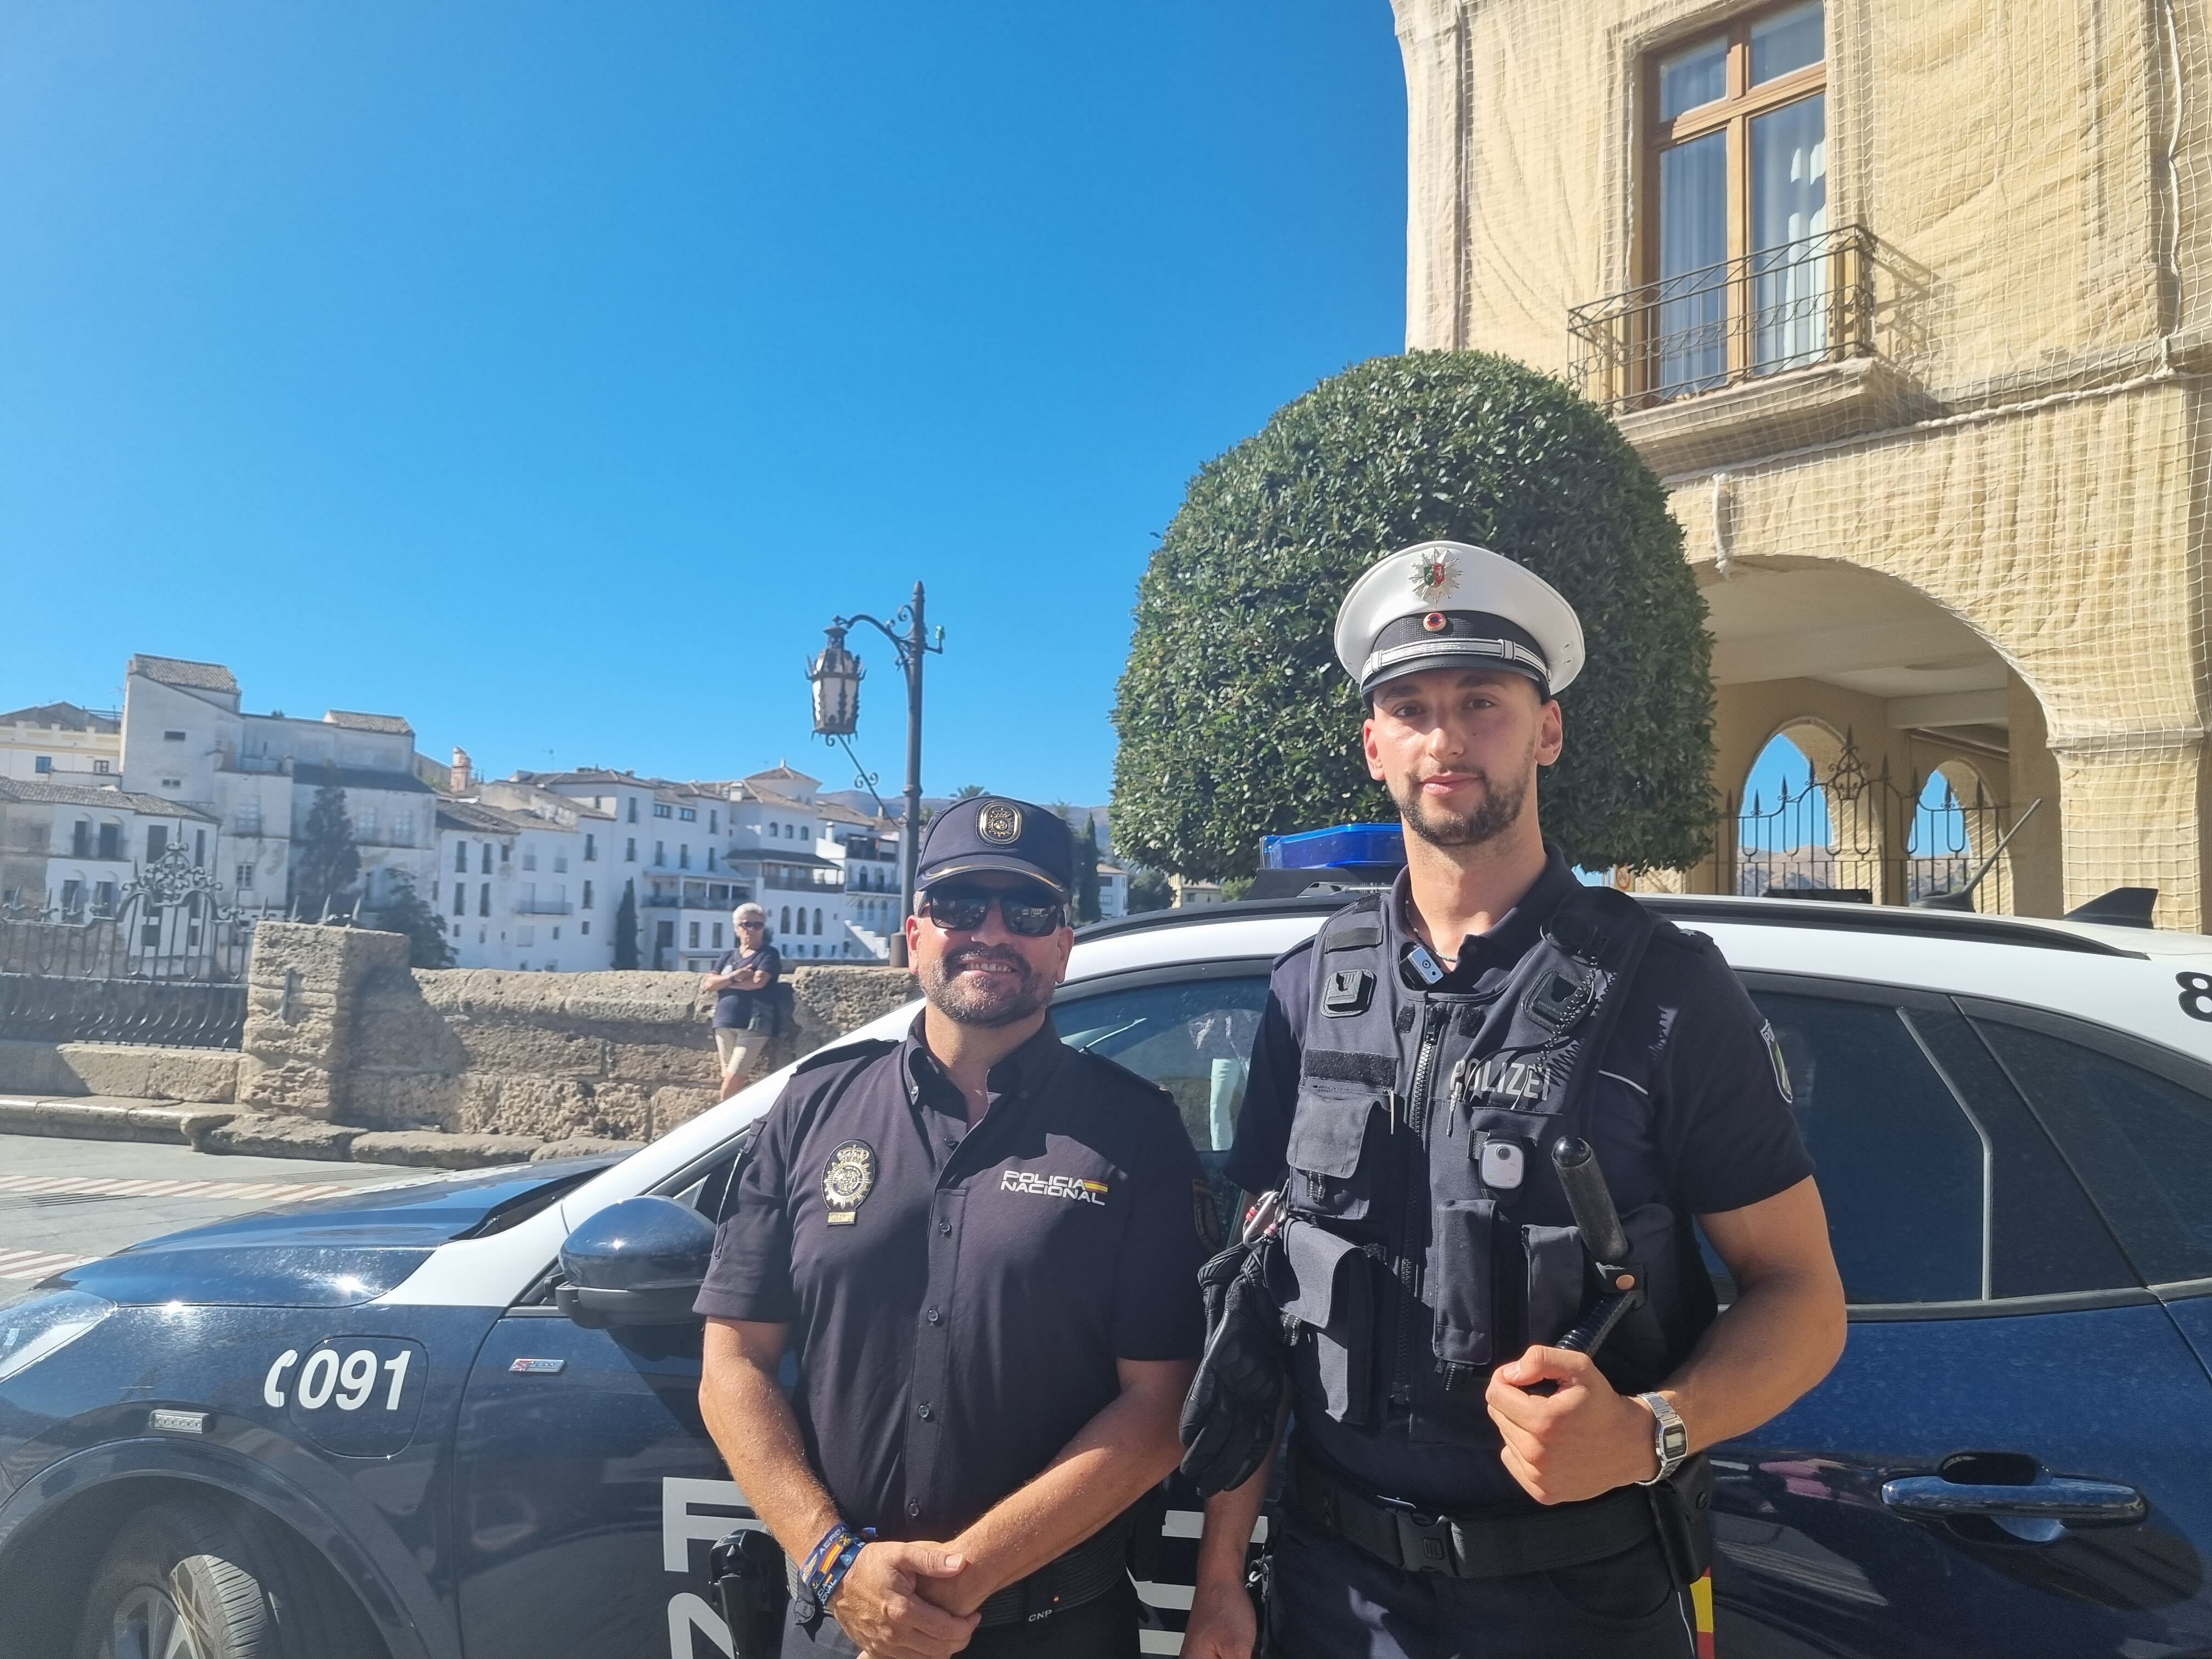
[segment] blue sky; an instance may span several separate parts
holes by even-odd
[[[599,763],[678,776],[726,776],[786,757],[839,786],[850,769],[809,738],[802,663],[833,611],[894,609],[920,576],[949,646],[932,664],[925,782],[1103,801],[1112,772],[1110,711],[1138,578],[1191,472],[1323,375],[1403,343],[1404,106],[1399,58],[1382,0],[1115,0],[1114,4],[508,4],[84,3],[11,10],[0,87],[0,708],[57,698],[112,706],[131,650],[227,661],[252,708],[402,712],[434,756],[462,743],[485,769]],[[855,639],[871,665],[860,748],[889,794],[902,769],[903,708],[881,641]]]

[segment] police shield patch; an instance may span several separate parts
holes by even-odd
[[[1784,1052],[1771,1022],[1762,1022],[1760,1032],[1767,1051],[1778,1091],[1786,1103],[1794,1105],[1794,1093]]]
[[[821,1188],[830,1225],[852,1224],[858,1209],[871,1193],[876,1178],[876,1153],[867,1143],[855,1139],[843,1143],[833,1151],[825,1166]]]

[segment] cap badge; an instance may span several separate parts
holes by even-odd
[[[1011,845],[1018,840],[1022,828],[1022,814],[1019,809],[1008,802],[994,799],[983,805],[978,818],[978,833],[983,841],[997,846]]]
[[[877,1158],[874,1150],[866,1142],[855,1139],[842,1143],[831,1152],[821,1182],[828,1225],[848,1225],[854,1223],[856,1212],[872,1191],[875,1182]]]
[[[1457,562],[1449,554],[1439,551],[1422,554],[1414,562],[1411,574],[1411,581],[1415,595],[1427,603],[1435,604],[1449,598],[1458,586],[1460,576]]]
[[[1449,625],[1447,617],[1442,611],[1431,611],[1423,617],[1422,624],[1425,629],[1432,633],[1443,631]]]

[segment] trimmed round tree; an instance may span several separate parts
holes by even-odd
[[[1430,538],[1486,546],[1524,564],[1557,587],[1579,612],[1589,647],[1585,670],[1561,697],[1567,742],[1561,761],[1541,775],[1538,792],[1546,832],[1582,866],[1684,868],[1709,850],[1712,819],[1710,652],[1703,607],[1660,484],[1605,415],[1555,379],[1492,353],[1418,352],[1359,363],[1280,410],[1260,433],[1207,465],[1195,478],[1140,583],[1134,634],[1114,715],[1120,738],[1112,805],[1117,852],[1137,862],[1199,879],[1240,876],[1257,868],[1261,836],[1397,816],[1359,754],[1360,698],[1333,655],[1332,634],[1340,599],[1363,568],[1392,550]]]

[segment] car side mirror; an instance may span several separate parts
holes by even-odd
[[[621,1200],[596,1212],[574,1230],[561,1249],[560,1261],[565,1281],[556,1291],[556,1306],[579,1326],[599,1330],[620,1326],[668,1326],[688,1322],[713,1252],[717,1228],[696,1210],[665,1197],[641,1196]]]

